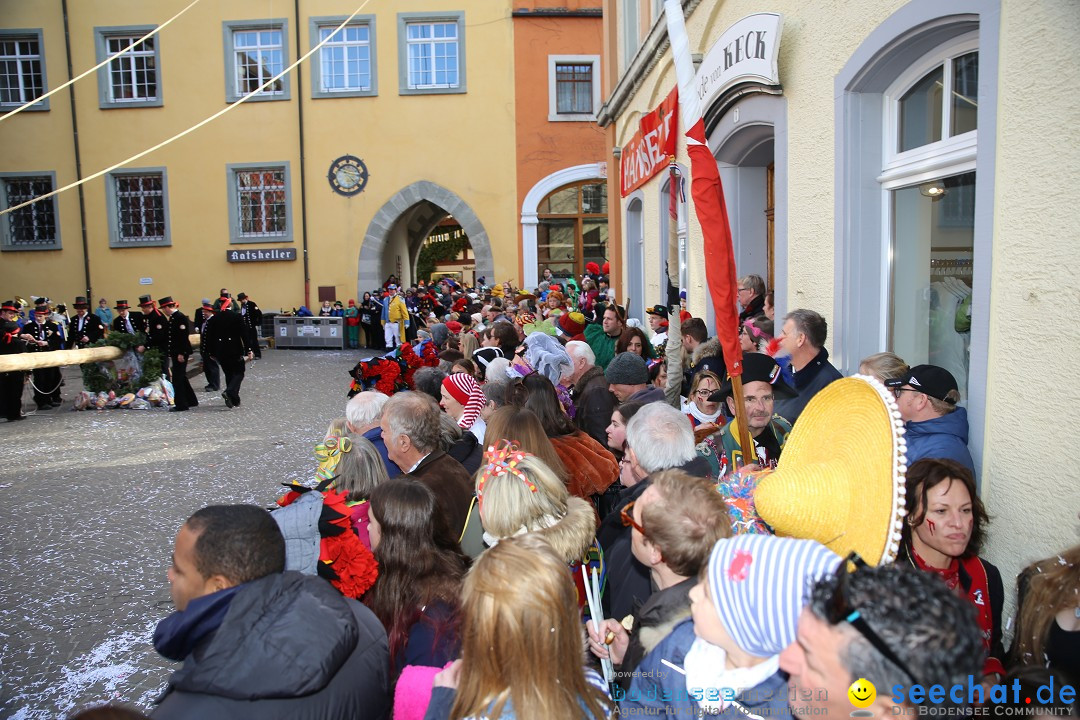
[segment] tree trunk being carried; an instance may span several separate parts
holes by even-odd
[[[25,371],[46,368],[116,360],[122,357],[124,353],[120,348],[107,346],[92,348],[63,350],[44,352],[32,352],[0,356],[0,372]],[[198,347],[201,337],[198,333],[188,336],[193,347]]]

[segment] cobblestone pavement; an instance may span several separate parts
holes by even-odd
[[[283,481],[309,476],[315,468],[312,450],[332,418],[343,415],[349,371],[362,351],[268,350],[248,370],[242,391],[243,406],[229,411],[218,394],[202,392],[203,377],[192,377],[201,405],[188,413],[126,410],[72,412],[70,400],[82,386],[76,367],[66,369],[65,405],[17,423],[0,423],[0,559],[0,717],[56,718],[92,704],[118,700],[149,709],[175,665],[158,656],[150,644],[154,625],[172,611],[166,576],[175,534],[186,517],[203,505],[229,503],[271,504]]]

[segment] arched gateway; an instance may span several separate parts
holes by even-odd
[[[358,295],[381,285],[389,274],[397,274],[405,283],[414,280],[416,263],[424,241],[436,226],[451,215],[468,237],[476,262],[476,277],[485,277],[489,283],[494,281],[494,267],[489,236],[474,211],[456,194],[432,182],[419,181],[404,188],[388,200],[377,212],[367,228],[360,251],[358,266]]]

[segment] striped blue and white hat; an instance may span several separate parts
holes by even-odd
[[[747,653],[764,658],[776,655],[795,640],[799,615],[806,604],[814,581],[835,571],[841,561],[840,557],[816,541],[764,535],[747,534],[719,540],[711,552],[708,569],[708,580],[711,596],[719,618],[730,637]]]

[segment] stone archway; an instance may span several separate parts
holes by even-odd
[[[404,188],[394,195],[376,212],[365,233],[358,260],[358,293],[380,286],[385,279],[384,255],[392,232],[403,220],[411,237],[420,238],[409,250],[410,267],[414,266],[421,242],[443,218],[451,214],[467,235],[476,259],[476,277],[485,277],[490,283],[494,275],[494,266],[489,237],[477,215],[458,195],[430,181],[419,181]],[[404,283],[410,278],[402,278]]]

